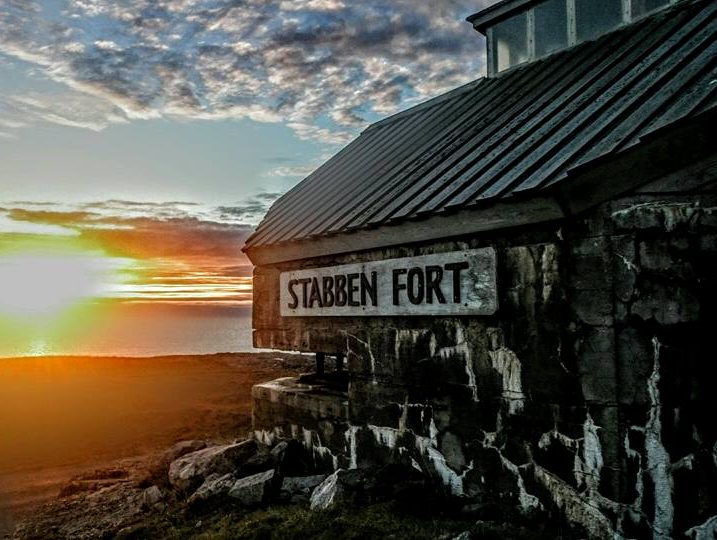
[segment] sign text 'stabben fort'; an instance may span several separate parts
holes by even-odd
[[[281,295],[281,316],[395,316],[418,315],[490,315],[497,311],[496,273],[496,256],[493,248],[477,249],[311,269],[282,273],[280,277]]]

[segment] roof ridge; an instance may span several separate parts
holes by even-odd
[[[623,32],[649,19],[656,19],[674,15],[674,13],[707,0],[680,0],[668,8],[639,18],[608,33],[591,40],[581,42],[565,49],[560,50],[534,61],[517,65],[490,77],[484,75],[458,87],[408,108],[388,116],[371,124],[363,130],[363,134],[405,117],[438,105],[461,94],[471,91],[480,83],[509,76],[516,72],[525,70],[544,63],[560,55],[572,53],[590,43],[601,40],[609,35],[613,35],[619,32]]]
[[[617,31],[490,78],[480,78],[373,124],[360,136],[291,191],[291,199],[269,213],[246,243],[245,251],[376,227],[474,207],[474,201],[496,203],[520,196],[540,198],[555,186],[569,189],[574,179],[561,173],[587,160],[622,154],[609,151],[624,143],[632,150],[653,127],[685,120],[705,103],[717,103],[717,91],[708,76],[717,63],[712,55],[717,51],[717,5],[714,0],[682,0],[672,8],[644,18]],[[471,183],[470,196],[447,207],[443,205],[463,183]],[[604,108],[607,112],[602,123],[593,127],[589,121]],[[599,134],[604,140],[592,156],[590,142]],[[513,172],[499,185],[492,181],[509,169]],[[411,213],[404,212],[402,201],[410,199]],[[420,185],[413,175],[417,171],[423,176]],[[428,185],[431,191],[414,199]],[[433,125],[430,134],[421,126]],[[515,128],[499,132],[506,124]],[[541,166],[547,173],[536,176]],[[523,87],[524,80],[535,82]],[[490,175],[479,174],[484,168]]]

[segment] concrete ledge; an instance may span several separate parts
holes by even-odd
[[[348,394],[322,385],[301,383],[297,377],[287,377],[255,385],[252,389],[252,397],[255,403],[260,402],[267,402],[284,410],[287,415],[276,418],[274,425],[279,425],[294,416],[290,411],[294,411],[301,417],[309,416],[317,420],[336,420],[348,422]]]
[[[347,448],[348,416],[349,410],[347,393],[321,384],[309,384],[300,382],[297,377],[288,377],[256,385],[252,388],[253,406],[253,426],[255,437],[262,441],[279,438],[289,438],[297,440],[313,452],[315,462],[325,464],[328,470],[334,470],[340,466],[344,467],[348,465]]]

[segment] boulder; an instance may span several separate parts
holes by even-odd
[[[236,500],[244,506],[256,506],[268,501],[272,497],[275,478],[275,470],[270,470],[237,480],[236,480],[228,492],[229,497]]]
[[[214,474],[207,477],[203,484],[196,490],[188,500],[189,504],[195,506],[210,501],[221,499],[230,499],[245,506],[256,506],[268,501],[274,493],[274,487],[277,477],[274,470],[271,470],[240,478],[233,473],[228,473],[224,475]]]
[[[289,445],[289,441],[284,440],[279,442],[271,449],[270,454],[272,458],[276,463],[280,463],[283,459]]]
[[[154,485],[144,490],[142,496],[142,507],[147,509],[152,508],[161,503],[164,499],[164,495],[161,490],[158,486]]]
[[[171,485],[176,489],[185,493],[190,493],[197,489],[204,481],[208,477],[215,474],[222,475],[229,473],[234,473],[258,454],[266,453],[264,447],[254,440],[249,440],[238,443],[207,448],[187,454],[173,461],[170,465],[168,475]]]
[[[330,508],[340,502],[347,502],[353,504],[370,504],[380,501],[391,500],[413,506],[417,503],[428,500],[429,493],[425,477],[419,473],[412,467],[408,467],[398,464],[392,464],[381,468],[339,469],[327,478],[313,490],[311,497],[311,508],[317,510]]]
[[[336,472],[329,476],[319,485],[315,488],[311,495],[310,502],[310,508],[313,510],[326,510],[345,500],[346,496],[346,489],[344,485],[341,481],[340,476],[342,469],[338,469]]]
[[[175,444],[163,453],[161,459],[169,465],[170,464],[177,459],[191,453],[207,448],[209,445],[205,440],[188,440],[186,441],[182,441]]]
[[[311,475],[313,476],[291,477],[284,477],[282,484],[281,489],[290,493],[302,493],[307,491],[310,492],[320,484],[327,478],[327,475]]]
[[[216,474],[208,476],[203,483],[188,500],[189,505],[194,505],[218,498],[225,497],[236,481],[237,479],[233,473],[228,473],[224,475]]]
[[[327,475],[311,475],[313,476],[289,477],[285,477],[282,482],[281,489],[282,500],[288,500],[295,503],[298,502],[308,501],[313,490],[327,478]]]
[[[279,474],[284,477],[297,477],[311,475],[317,472],[313,462],[313,457],[300,442],[293,440],[281,441],[271,450],[271,458],[277,469]]]
[[[200,440],[189,440],[179,442],[174,445],[152,461],[148,468],[148,476],[144,481],[149,486],[154,484],[158,484],[163,486],[167,484],[169,468],[172,462],[188,454],[207,448],[209,445],[206,441]]]
[[[265,471],[276,468],[268,446],[262,444],[258,444],[258,448],[255,454],[242,463],[236,474],[237,478]]]

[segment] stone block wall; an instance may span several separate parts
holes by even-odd
[[[302,383],[297,377],[288,377],[256,385],[252,389],[253,408],[252,417],[255,438],[268,445],[273,445],[278,439],[291,438],[302,442],[306,448],[312,451],[313,459],[312,470],[323,470],[329,474],[339,467],[347,467],[349,458],[345,448],[345,437],[349,427],[348,401],[345,393],[331,389],[321,385]]]
[[[595,496],[605,496],[619,505],[613,510],[618,526],[627,536],[667,538],[700,534],[697,528],[717,515],[717,435],[717,425],[709,419],[717,408],[717,395],[708,389],[717,374],[717,364],[712,353],[711,334],[717,320],[715,309],[717,298],[717,253],[713,244],[717,213],[716,197],[708,193],[696,195],[643,195],[612,202],[575,227],[567,243],[572,264],[569,274],[568,301],[573,311],[575,328],[572,337],[586,408],[599,428],[598,437],[602,451],[602,465]],[[604,287],[589,287],[598,274],[586,280],[589,265],[603,276]]]
[[[698,195],[677,193],[632,196],[609,202],[579,219],[501,234],[319,259],[255,269],[255,344],[261,347],[346,354],[350,373],[348,418],[342,462],[361,467],[393,460],[410,462],[434,479],[437,488],[459,505],[483,515],[547,513],[568,523],[581,534],[597,538],[613,537],[616,531],[627,537],[696,537],[717,521],[717,395],[712,389],[717,373],[712,334],[717,328],[717,196],[705,191]],[[278,314],[278,275],[284,270],[458,250],[493,245],[498,255],[499,310],[494,316],[473,318],[283,319]]]

